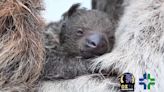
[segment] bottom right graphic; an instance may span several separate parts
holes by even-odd
[[[144,73],[142,78],[139,78],[139,85],[142,85],[144,90],[150,90],[153,85],[154,87],[155,83],[155,78],[154,78],[149,74],[151,73],[146,74],[148,73]]]

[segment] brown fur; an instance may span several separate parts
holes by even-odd
[[[23,92],[27,91],[29,92],[28,88],[32,89],[32,86],[36,83],[39,76],[41,72],[43,64],[43,59],[44,51],[42,43],[42,39],[41,30],[43,23],[40,17],[39,13],[41,8],[42,8],[41,4],[41,0],[1,0],[0,3],[0,91],[15,92]]]
[[[72,79],[82,75],[91,74],[91,71],[89,70],[91,63],[91,59],[92,59],[106,53],[111,51],[114,43],[114,31],[112,25],[111,27],[111,22],[108,18],[108,17],[105,13],[95,10],[91,10],[81,9],[79,8],[80,4],[73,4],[70,8],[64,15],[64,19],[59,22],[54,23],[50,23],[46,28],[45,32],[44,33],[45,38],[46,58],[46,63],[44,69],[43,75],[41,79],[46,80],[61,80]],[[90,44],[87,39],[92,40],[88,38],[93,35],[93,33],[97,35],[100,33],[103,35],[103,39],[100,39],[101,42],[105,42],[103,47],[91,49],[88,45],[89,44]],[[99,39],[98,35],[95,39]],[[79,34],[79,29],[81,33],[82,32],[83,33]],[[93,51],[97,51],[96,53]],[[104,49],[101,48],[106,48]]]

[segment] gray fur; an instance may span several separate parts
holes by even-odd
[[[83,29],[83,31],[87,33],[87,31],[96,32],[100,32],[106,36],[107,36],[108,44],[107,42],[108,47],[108,51],[105,52],[110,52],[112,48],[114,43],[114,31],[110,21],[105,13],[95,10],[78,9],[78,4],[74,4],[69,10],[69,11],[64,14],[64,20],[58,23],[50,23],[47,27],[45,32],[44,33],[45,38],[46,56],[46,61],[45,66],[42,77],[41,79],[46,80],[55,80],[66,79],[70,79],[74,78],[78,76],[89,74],[91,73],[89,69],[91,64],[91,60],[90,59],[94,58],[97,56],[88,59],[84,58],[81,55],[81,53],[79,49],[83,49],[84,48],[80,45],[80,43],[83,39],[76,36],[76,32],[79,28]],[[84,36],[87,35],[86,33]]]
[[[139,81],[137,80],[141,77],[142,77],[145,72],[149,73],[156,79],[155,84],[155,85],[151,87],[150,92],[162,92],[164,89],[163,84],[164,86],[164,79],[163,81],[164,73],[164,68],[163,70],[164,62],[164,56],[163,58],[164,52],[164,39],[163,41],[164,35],[164,21],[163,23],[164,17],[164,1],[162,0],[130,0],[130,5],[126,8],[126,12],[122,18],[118,27],[115,35],[116,37],[116,43],[112,52],[101,57],[97,59],[96,60],[95,64],[93,66],[100,65],[100,70],[107,70],[111,72],[113,72],[108,69],[113,66],[113,70],[117,70],[119,74],[126,73],[124,72],[129,72],[133,73],[136,79],[135,92],[142,92],[144,91],[142,86],[138,85]]]
[[[111,72],[109,68],[113,67],[113,70],[118,70],[118,73],[121,74],[125,72],[129,72],[133,73],[136,79],[136,83],[138,83],[139,76],[140,78],[144,72],[148,72],[153,76],[156,78],[156,82],[155,86],[151,88],[150,92],[162,92],[164,89],[163,84],[164,86],[164,68],[163,70],[164,62],[163,54],[164,40],[164,33],[164,27],[163,29],[164,24],[163,19],[164,21],[164,1],[162,0],[129,0],[129,4],[125,9],[123,16],[120,21],[118,27],[116,31],[116,43],[114,47],[112,52],[101,57],[96,59],[95,64],[93,64],[94,69],[96,68],[100,68],[100,70],[105,70]],[[120,92],[120,90],[112,89],[112,87],[118,87],[111,80],[111,78],[99,80],[97,80],[90,75],[88,76],[85,75],[72,80],[59,81],[47,82],[43,82],[42,86],[41,87],[42,92],[51,92],[55,91],[60,92]],[[144,92],[143,87],[136,84],[135,87],[135,92]],[[99,66],[101,67],[96,67]]]
[[[112,22],[114,27],[117,28],[118,24],[119,21],[121,17],[124,13],[124,8],[129,5],[129,0],[92,0],[92,9],[96,9],[107,13],[109,18]]]

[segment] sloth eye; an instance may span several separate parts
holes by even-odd
[[[80,36],[84,34],[83,30],[82,29],[78,29],[76,33],[77,33],[78,36]]]

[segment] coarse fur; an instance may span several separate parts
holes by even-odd
[[[145,72],[149,73],[156,79],[155,81],[155,85],[151,87],[150,91],[153,92],[162,92],[164,89],[163,84],[164,86],[164,79],[163,81],[164,73],[164,68],[163,70],[164,62],[163,52],[164,48],[164,35],[163,31],[164,21],[163,23],[164,17],[164,1],[162,0],[130,0],[128,1],[129,5],[125,8],[123,16],[120,21],[117,29],[115,37],[116,37],[116,43],[114,47],[112,52],[96,59],[94,62],[93,66],[93,70],[98,68],[98,69],[107,71],[112,72],[115,70],[118,71],[118,74],[122,74],[126,72],[129,72],[134,74],[136,80],[135,91],[136,92],[144,92],[143,87],[139,85],[138,84],[138,79],[143,76]],[[96,79],[90,76],[95,76],[93,75],[89,75],[87,76],[82,76],[72,80],[58,81],[43,82],[43,83],[40,90],[43,90],[40,92],[53,92],[53,90],[60,92],[120,92],[120,90],[112,89],[118,86],[113,83],[110,78],[106,79]],[[112,71],[111,67],[113,67]]]
[[[43,57],[44,53],[43,52],[44,50],[42,42],[42,38],[41,31],[42,27],[44,24],[41,19],[40,14],[40,9],[42,9],[41,2],[41,0],[1,0],[0,3],[0,92],[32,92],[32,90],[35,90],[38,78],[40,76],[43,64]]]
[[[90,55],[93,51],[84,47],[83,44],[85,44],[85,39],[93,33],[99,33],[103,34],[104,37],[107,42],[105,47],[103,48],[107,47],[106,51],[103,54],[111,51],[114,43],[114,31],[110,21],[105,13],[95,10],[78,9],[79,5],[80,4],[74,4],[64,15],[64,20],[61,21],[57,23],[51,23],[47,26],[45,31],[44,34],[45,38],[46,56],[46,61],[43,73],[43,76],[40,78],[43,80],[55,80],[66,79],[70,79],[74,78],[78,76],[89,74],[91,73],[89,70],[91,63],[91,59],[92,59],[100,55],[94,54],[97,56],[92,56],[86,59],[87,55],[91,56]],[[85,53],[81,52],[81,50],[85,50]],[[98,50],[99,52],[99,49],[95,49]]]
[[[164,0],[129,0],[129,5],[125,10],[122,18],[120,21],[119,26],[116,32],[116,43],[112,52],[97,59],[93,67],[94,69],[99,68],[102,70],[106,70],[112,72],[109,68],[113,67],[113,70],[118,70],[120,75],[125,72],[129,72],[133,73],[136,79],[136,83],[138,83],[138,79],[141,77],[144,72],[148,72],[156,78],[155,84],[150,91],[155,92],[161,92],[164,90],[162,86],[164,85],[164,79],[163,81],[164,73],[163,51],[164,37],[163,30],[164,22],[163,24],[164,8]],[[18,69],[19,72],[11,72],[13,77],[7,77],[5,71],[1,71],[0,77],[2,78],[0,81],[1,92],[12,92],[14,89],[18,92],[31,92],[26,90],[30,88],[37,78],[40,73],[42,66],[42,50],[42,46],[37,44],[41,40],[34,41],[35,37],[40,38],[40,36],[33,36],[28,37],[25,31],[30,32],[35,32],[31,34],[33,35],[39,31],[33,29],[34,26],[29,24],[37,21],[31,21],[25,25],[17,28],[26,28],[19,30],[15,30],[15,32],[22,33],[21,35],[17,36],[18,34],[8,34],[11,33],[15,33],[12,31],[5,31],[8,24],[2,25],[7,22],[6,16],[11,14],[15,14],[15,12],[8,12],[7,10],[10,9],[14,11],[13,6],[13,2],[12,5],[8,5],[10,1],[22,1],[26,2],[30,0],[4,0],[0,2],[0,17],[1,25],[0,27],[2,32],[6,32],[8,33],[3,33],[3,37],[1,37],[1,52],[0,61],[1,69],[9,69],[6,63],[9,63],[9,66],[14,65],[15,59],[10,59],[13,57],[17,58],[17,61],[23,66]],[[65,80],[59,81],[61,80],[51,81],[44,81],[40,82],[40,87],[38,92],[55,92],[53,91],[62,92],[120,92],[120,90],[115,89],[118,85],[112,82],[111,78],[106,79],[93,77],[98,75],[90,74],[88,75],[84,75],[74,79],[69,80]],[[135,92],[143,92],[142,87],[136,84]],[[37,5],[39,5],[38,3],[36,4],[39,0],[33,0],[30,2],[36,2],[31,8],[35,9],[31,11],[35,11]],[[20,22],[19,16],[15,22],[20,24],[18,25],[22,25],[27,22]],[[18,56],[17,53],[18,52],[24,49],[27,54],[20,54]],[[28,48],[26,48],[27,46],[31,47],[38,47],[39,49],[32,50]],[[24,57],[28,54],[31,58],[22,59],[19,57]],[[38,56],[39,58],[34,57],[30,54],[36,53],[35,56]],[[14,39],[14,37],[20,37],[23,39]],[[33,43],[31,44],[24,44],[28,41]],[[30,17],[26,17],[25,19],[34,18],[34,16]],[[39,28],[37,23],[33,23]],[[29,70],[25,72],[20,72],[25,70]],[[18,16],[21,13],[17,12]],[[36,12],[32,12],[33,14],[38,13]],[[30,25],[27,30],[27,25]],[[24,76],[18,76],[22,74]],[[15,3],[18,5],[22,4]],[[10,54],[10,52],[13,53],[15,54]],[[30,13],[28,12],[26,16]],[[8,35],[13,35],[9,37]],[[5,80],[4,78],[9,78]],[[10,48],[14,48],[14,50]]]
[[[116,28],[119,20],[121,19],[119,18],[123,15],[124,9],[124,7],[127,5],[124,1],[126,0],[92,0],[92,9],[96,9],[107,13],[109,18],[112,22],[114,27]]]
[[[45,30],[43,32],[44,36],[43,34],[44,38],[44,45],[46,49],[51,49],[49,50],[53,49],[58,48],[56,47],[60,45],[60,35],[61,31],[62,21],[58,21],[60,22],[52,22],[45,26]]]
[[[73,54],[78,54],[78,56],[80,52],[76,52],[80,49],[85,49],[85,48],[76,44],[73,43],[76,43],[81,42],[82,44],[80,37],[77,37],[76,34],[79,30],[82,30],[84,35],[88,35],[91,32],[95,32],[102,33],[104,37],[106,37],[105,39],[109,40],[108,49],[110,52],[113,46],[114,40],[114,32],[115,34],[114,27],[113,28],[112,24],[111,20],[108,19],[106,14],[103,12],[96,10],[77,9],[76,10],[76,7],[73,13],[69,11],[64,15],[68,15],[66,16],[65,17],[65,23],[62,28],[61,36],[60,41],[61,39],[61,44],[63,45],[65,50]],[[69,9],[72,10],[72,9],[73,8]],[[73,14],[70,14],[71,13]],[[70,15],[72,16],[69,16]]]
[[[163,70],[164,62],[164,32],[164,1],[162,0],[131,0],[130,5],[126,9],[122,19],[121,20],[118,28],[116,32],[116,43],[112,52],[112,53],[107,54],[97,59],[94,65],[92,65],[96,68],[99,68],[94,66],[99,65],[100,71],[103,70],[107,70],[111,67],[113,67],[112,71],[113,70],[117,70],[119,74],[122,74],[126,72],[130,72],[130,73],[134,74],[136,80],[135,91],[136,92],[143,92],[143,86],[138,85],[139,81],[139,78],[141,78],[145,72],[150,73],[152,77],[153,77],[157,80],[155,80],[155,85],[151,87],[150,91],[153,92],[162,92],[164,89],[163,84],[164,86],[164,79],[163,81],[164,73],[164,68]]]
[[[84,63],[79,57],[71,58],[66,56],[65,52],[62,51],[60,47],[61,47],[60,42],[60,37],[62,22],[53,22],[49,24],[48,24],[44,32],[44,40],[46,52],[46,60],[44,70],[41,76],[41,80],[56,80],[67,79],[71,79],[77,76],[78,76],[89,73],[87,69],[87,62],[88,64],[90,63],[85,60]]]

